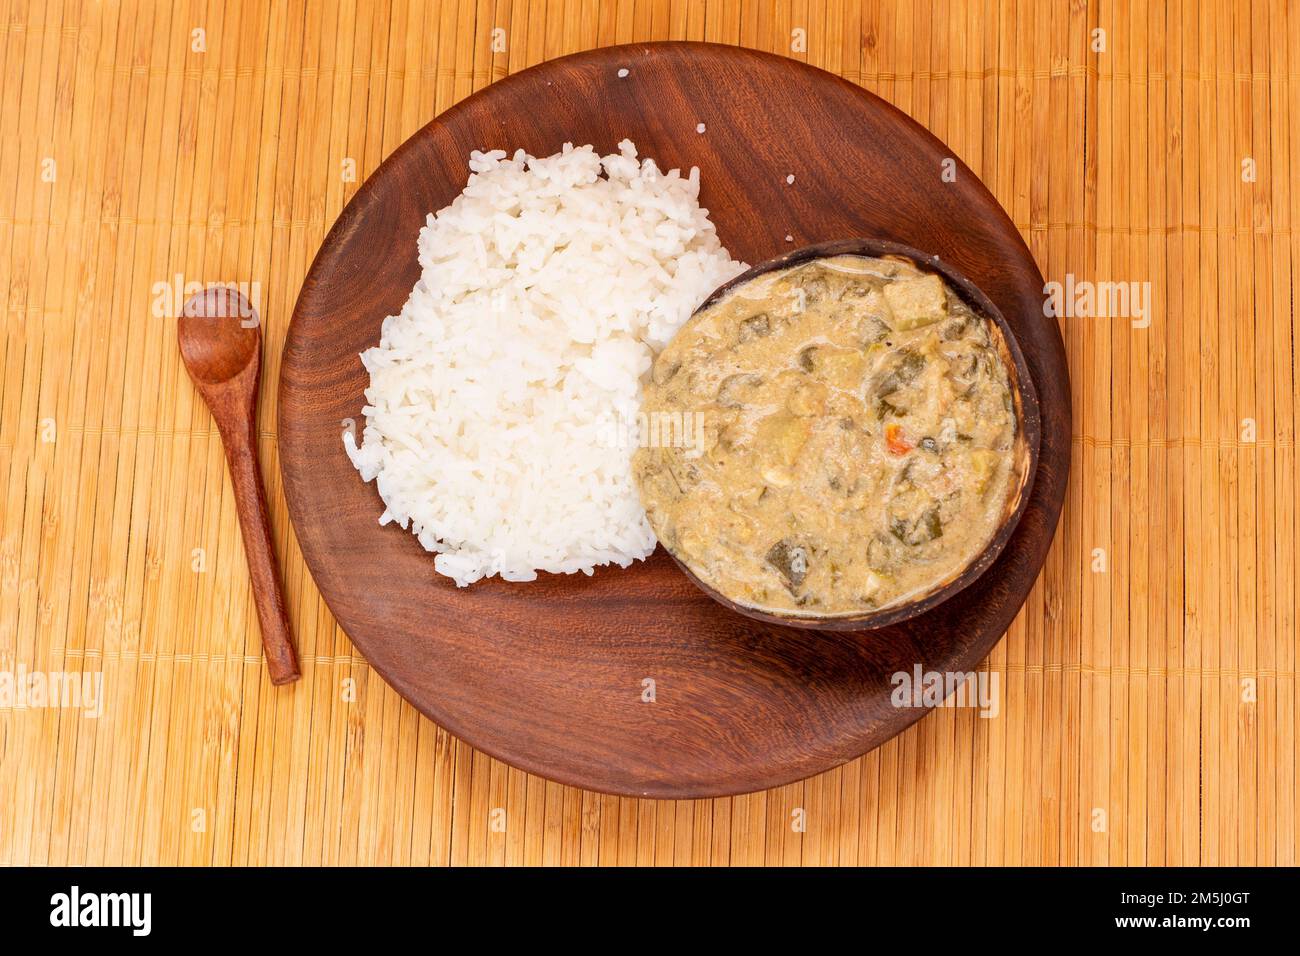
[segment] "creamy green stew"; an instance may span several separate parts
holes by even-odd
[[[708,586],[744,606],[784,614],[836,617],[886,608],[922,595],[960,574],[994,535],[1013,484],[1013,444],[1017,426],[1008,375],[985,319],[977,315],[938,277],[904,260],[838,256],[763,274],[735,288],[689,321],[656,359],[641,407],[649,436],[634,457],[634,472],[651,525],[662,542]],[[666,433],[693,440],[664,441]]]

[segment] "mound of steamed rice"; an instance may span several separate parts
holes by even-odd
[[[470,177],[461,196],[428,219],[417,240],[422,273],[400,313],[384,320],[380,344],[360,355],[370,376],[362,442],[344,433],[346,451],[365,481],[374,480],[386,508],[378,520],[411,529],[425,549],[438,552],[434,568],[463,586],[492,574],[513,581],[534,580],[538,571],[570,573],[613,562],[624,567],[651,554],[656,544],[633,483],[630,464],[635,441],[611,440],[610,421],[636,422],[642,381],[658,352],[710,291],[746,268],[729,257],[698,199],[698,170],[662,172],[625,140],[618,154],[600,157],[589,145],[541,158],[498,150],[470,154]]]

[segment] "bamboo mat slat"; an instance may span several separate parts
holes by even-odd
[[[785,0],[773,3],[730,0],[332,0],[328,2],[0,0],[0,661],[0,671],[102,673],[103,715],[0,704],[0,864],[472,864],[651,865],[976,864],[1297,864],[1298,827],[1296,353],[1295,276],[1300,260],[1300,192],[1289,180],[1300,145],[1300,7],[1282,0]],[[998,717],[945,707],[870,755],[807,781],[731,799],[667,802],[621,799],[560,786],[492,761],[417,715],[358,656],[316,592],[288,522],[278,470],[275,398],[286,324],[303,275],[335,217],[378,163],[432,116],[487,84],[546,59],[609,43],[672,37],[741,44],[816,64],[884,96],[934,131],[987,183],[1018,225],[1048,280],[1149,282],[1149,325],[1125,318],[1061,318],[1074,389],[1074,464],[1061,526],[1039,583],[987,666],[1002,682]],[[288,692],[269,687],[219,437],[178,362],[174,323],[156,307],[176,280],[248,283],[266,319],[260,450],[305,679]]]

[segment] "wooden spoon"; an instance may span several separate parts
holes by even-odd
[[[258,458],[255,409],[259,383],[261,340],[259,317],[245,296],[234,288],[209,288],[193,296],[186,302],[179,321],[178,342],[187,370],[214,417],[224,445],[256,603],[268,669],[273,684],[279,685],[298,680],[300,674],[277,570]]]

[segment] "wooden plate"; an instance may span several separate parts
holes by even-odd
[[[920,718],[925,710],[891,706],[891,674],[911,670],[970,671],[980,663],[1017,614],[1044,560],[1063,504],[1070,454],[1070,397],[1063,345],[1055,322],[1043,317],[1043,279],[1014,225],[975,176],[957,160],[955,183],[940,179],[951,150],[892,106],[831,74],[760,52],[698,43],[659,43],[606,48],[553,61],[504,79],[448,110],[402,145],[359,190],[328,236],[303,285],[283,357],[280,398],[280,454],[288,503],[305,558],[333,614],[376,670],[421,712],[479,749],[520,768],[572,785],[619,794],[676,798],[724,795],[777,786],[830,768],[881,744]],[[432,559],[408,532],[376,524],[382,503],[351,467],[340,440],[346,418],[360,423],[367,377],[357,353],[377,342],[383,317],[399,310],[418,276],[415,239],[427,213],[448,204],[463,189],[471,149],[502,148],[546,156],[570,141],[610,152],[626,136],[664,168],[700,166],[703,202],[732,254],[754,264],[799,244],[863,235],[906,243],[952,262],[996,302],[1016,333],[1038,391],[1042,421],[1040,458],[1030,502],[1009,544],[989,571],[951,600],[908,622],[871,632],[810,631],[757,622],[723,609],[687,581],[661,549],[644,564],[512,585],[492,579],[462,590],[434,574]]]

